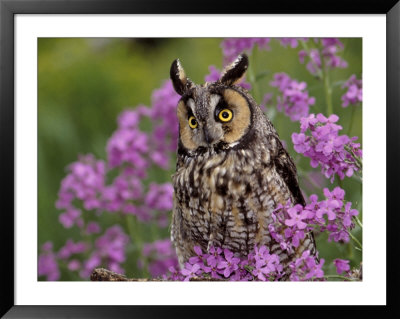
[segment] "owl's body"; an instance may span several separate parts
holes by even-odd
[[[204,252],[211,246],[227,248],[239,256],[244,257],[257,246],[265,245],[280,257],[281,263],[286,266],[308,248],[315,254],[315,245],[312,235],[308,233],[294,254],[288,255],[270,235],[268,225],[273,222],[271,213],[280,204],[285,204],[289,200],[294,204],[305,204],[298,185],[295,166],[288,153],[283,147],[278,135],[272,124],[246,90],[234,85],[246,71],[248,61],[246,56],[242,56],[227,69],[219,81],[198,86],[188,80],[177,60],[171,67],[171,76],[175,88],[182,96],[177,110],[180,127],[180,134],[176,172],[173,177],[174,193],[174,205],[171,232],[171,238],[175,245],[179,261],[182,266],[191,257],[195,255],[193,247],[200,246]]]

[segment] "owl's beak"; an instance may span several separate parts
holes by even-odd
[[[210,145],[214,140],[213,136],[212,136],[207,128],[204,128],[203,133],[204,131],[204,136],[206,143]]]

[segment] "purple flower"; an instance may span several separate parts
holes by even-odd
[[[315,101],[315,97],[309,97],[308,92],[305,90],[308,85],[304,82],[299,82],[290,78],[286,73],[276,73],[274,76],[274,80],[270,82],[270,85],[279,89],[283,96],[277,96],[277,107],[278,111],[284,112],[293,121],[297,121],[301,118],[307,116],[309,112],[309,106],[314,105]]]
[[[158,240],[152,243],[147,243],[143,245],[142,254],[147,259],[148,267],[149,272],[152,277],[157,277],[162,275],[166,273],[169,268],[173,268],[178,267],[178,262],[175,251],[173,247],[172,243],[168,238],[163,240]],[[143,264],[142,262],[140,268]]]
[[[184,279],[183,275],[182,275],[180,270],[176,267],[170,267],[168,268],[169,274],[164,274],[163,277],[164,280],[181,281],[185,280]]]
[[[72,260],[68,263],[67,268],[71,271],[76,271],[80,269],[81,267],[81,262],[79,260],[75,259]]]
[[[59,222],[66,228],[70,228],[76,224],[79,225],[81,225],[82,221],[83,220],[79,218],[81,214],[81,211],[77,209],[73,208],[68,208],[67,211],[59,215]]]
[[[303,211],[301,205],[297,205],[293,207],[287,210],[288,213],[291,218],[290,219],[286,219],[285,223],[286,225],[291,227],[296,225],[298,229],[303,229],[308,225],[302,221],[308,217],[308,211]]]
[[[349,261],[349,260],[338,259],[334,259],[334,264],[336,268],[338,274],[342,274],[344,272],[348,272],[350,270]]]
[[[299,153],[303,153],[307,152],[310,148],[309,141],[308,143],[309,138],[303,133],[298,133],[300,134],[294,133],[292,135],[292,140],[294,144],[294,149]]]
[[[223,50],[224,60],[224,65],[228,64],[232,62],[236,59],[238,55],[245,51],[250,52],[257,43],[259,49],[269,50],[269,46],[270,38],[227,38],[222,41],[221,46]]]
[[[334,114],[327,118],[321,114],[316,115],[310,114],[309,116],[301,119],[301,133],[292,133],[292,140],[294,144],[294,149],[299,153],[310,158],[310,165],[313,167],[321,166],[322,173],[333,182],[336,173],[341,180],[346,176],[351,177],[354,172],[361,169],[361,164],[362,152],[360,148],[360,144],[352,142],[357,139],[356,137],[350,138],[345,135],[339,135],[339,131],[343,128],[335,123],[339,120],[338,116]],[[309,131],[310,135],[305,134]]]
[[[170,211],[172,208],[173,202],[172,204],[173,198],[173,187],[170,183],[160,184],[151,183],[149,187],[148,193],[146,195],[145,200],[145,204],[151,209],[162,211]]]
[[[292,48],[297,48],[299,39],[300,40],[306,41],[309,39],[305,38],[279,38],[281,45],[285,47],[290,46]]]
[[[130,109],[123,111],[118,117],[118,121],[117,119],[118,125],[119,127],[125,129],[130,129],[128,128],[134,129],[138,127],[140,119],[140,113],[135,110],[128,110]]]
[[[310,49],[308,52],[304,50],[299,51],[299,59],[301,63],[305,63],[305,57],[309,57],[309,61],[306,66],[308,70],[311,74],[317,74],[321,72],[322,67],[322,63],[321,58],[323,59],[326,66],[330,68],[346,68],[348,64],[344,59],[337,55],[338,52],[343,49],[343,44],[336,38],[315,38],[314,41],[316,44],[320,46],[320,49]]]
[[[229,277],[231,273],[238,269],[238,265],[241,259],[234,257],[234,253],[227,249],[224,249],[224,252],[225,260],[220,261],[217,267],[220,271],[220,273],[224,275],[226,279],[228,277]]]
[[[119,225],[114,225],[106,230],[103,236],[97,238],[95,244],[95,248],[88,260],[84,262],[83,268],[80,273],[82,278],[86,278],[90,275],[94,268],[102,264],[109,269],[116,272],[120,273],[124,273],[124,269],[119,265],[124,262],[126,258],[125,255],[125,251],[126,247],[129,242],[129,237],[127,236]]]
[[[343,84],[342,88],[347,88],[348,90],[347,91],[341,98],[343,102],[342,105],[343,107],[347,107],[349,104],[356,105],[361,102],[362,102],[362,80],[357,80],[355,75],[354,74]]]
[[[111,168],[119,166],[125,163],[129,164],[138,172],[146,170],[149,164],[146,158],[148,150],[149,140],[148,135],[136,128],[121,128],[115,131],[109,140],[107,145],[108,161]]]
[[[110,212],[121,212],[125,214],[134,214],[141,220],[149,220],[149,214],[145,214],[135,205],[136,201],[141,201],[144,193],[142,183],[133,168],[124,168],[118,176],[114,179],[112,183],[104,188],[102,194],[102,202],[104,209]]]
[[[281,277],[281,273],[283,269],[282,265],[280,263],[278,255],[274,254],[269,254],[269,250],[264,245],[259,248],[256,246],[254,249],[254,253],[249,254],[248,259],[246,265],[254,267],[251,274],[259,280],[262,281],[279,279]]]
[[[57,255],[59,259],[67,259],[71,257],[72,255],[77,254],[81,254],[87,251],[88,251],[89,247],[88,243],[82,241],[74,243],[74,241],[70,239],[68,239],[66,243],[59,251]]]
[[[57,261],[56,255],[53,251],[53,246],[52,242],[46,242],[42,247],[43,252],[39,255],[38,262],[38,276],[46,276],[47,281],[57,281],[60,277],[60,273]]]
[[[89,222],[86,229],[86,233],[89,234],[97,234],[101,232],[101,228],[99,224],[96,222],[92,222],[94,221],[90,222]]]
[[[101,193],[104,187],[105,171],[105,165],[104,161],[96,160],[93,155],[89,154],[84,156],[79,156],[79,160],[69,165],[68,168],[69,174],[62,180],[56,204],[57,209],[65,209],[66,211],[59,216],[59,221],[66,229],[76,225],[81,228],[83,227],[83,221],[80,217],[81,211],[74,206],[73,202],[76,200],[82,201],[85,210],[101,209]]]
[[[213,65],[209,66],[209,68],[210,73],[209,74],[205,76],[205,81],[208,82],[215,82],[219,80],[221,74],[220,70],[219,70]]]
[[[290,201],[283,205],[278,205],[277,209],[271,215],[273,222],[268,225],[271,236],[276,242],[280,244],[281,249],[293,253],[305,237],[305,232],[313,230],[328,231],[328,241],[338,241],[349,242],[349,231],[355,227],[352,218],[358,214],[357,210],[351,208],[351,203],[347,202],[344,206],[344,201],[345,191],[339,187],[337,187],[331,191],[325,188],[324,192],[326,199],[318,202],[318,197],[314,194],[310,196],[310,203],[303,207],[299,204],[292,207]],[[325,214],[327,217],[326,221],[324,218]]]
[[[185,266],[186,267],[181,270],[182,275],[185,276],[184,281],[189,281],[190,278],[196,277],[201,268],[200,265],[196,264],[192,265],[190,263],[186,263]]]
[[[217,247],[211,246],[209,252],[210,253],[207,259],[207,264],[212,267],[217,267],[217,266],[223,259],[223,257],[221,255],[223,251],[220,247]]]
[[[180,96],[175,91],[170,80],[164,82],[161,88],[153,91],[152,98],[152,105],[150,118],[152,119],[153,125],[153,131],[151,135],[151,140],[150,142],[151,146],[150,153],[157,153],[151,157],[153,162],[160,167],[165,169],[169,167],[169,162],[170,152],[174,152],[176,151],[179,132],[178,119],[176,115],[176,109]]]
[[[324,259],[321,259],[319,263],[317,261],[317,257],[310,254],[310,250],[307,250],[302,253],[302,256],[294,261],[290,265],[291,271],[290,280],[295,281],[303,281],[319,279],[324,277],[324,272],[322,269],[324,263]]]

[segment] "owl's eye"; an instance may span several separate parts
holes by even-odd
[[[232,111],[228,109],[224,109],[220,111],[218,115],[219,120],[223,122],[228,122],[232,119],[233,115]]]
[[[193,129],[195,129],[198,125],[197,121],[194,116],[190,116],[188,120],[189,124],[189,126]]]

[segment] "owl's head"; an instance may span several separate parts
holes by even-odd
[[[194,84],[186,75],[178,59],[171,64],[170,75],[174,88],[178,94],[182,96],[177,107],[177,114],[179,121],[180,145],[189,151],[193,151],[197,149],[212,148],[216,147],[225,149],[236,146],[245,141],[249,134],[252,134],[253,121],[255,117],[255,113],[259,113],[259,108],[247,91],[236,85],[243,77],[248,67],[248,57],[243,53],[230,65],[226,67],[218,81],[199,85]]]

